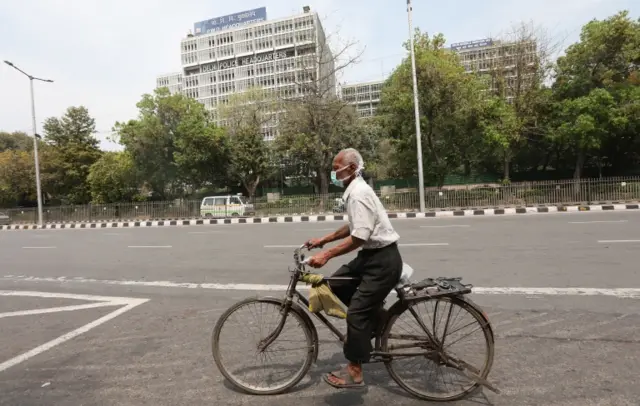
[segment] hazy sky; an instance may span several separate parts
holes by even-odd
[[[379,79],[390,72],[404,56],[402,45],[408,35],[406,5],[405,0],[309,0],[305,1],[277,0],[237,0],[230,2],[203,0],[0,0],[0,59],[11,61],[32,75],[53,79],[55,83],[36,83],[36,111],[39,130],[45,117],[61,115],[69,105],[85,105],[97,122],[98,137],[105,149],[115,148],[104,139],[110,135],[114,122],[135,118],[137,111],[135,105],[142,94],[154,90],[156,75],[180,70],[180,39],[186,35],[196,21],[263,6],[267,7],[268,18],[275,19],[299,12],[306,5],[319,12],[327,33],[334,33],[343,41],[357,41],[359,49],[364,49],[362,61],[345,72],[341,81],[353,82]],[[550,37],[567,45],[578,40],[580,26],[594,18],[601,19],[627,8],[636,19],[640,11],[640,2],[636,0],[454,0],[444,1],[414,0],[414,25],[430,33],[443,32],[449,43],[485,38],[502,32],[518,21],[532,22],[544,28]],[[0,130],[32,132],[28,79],[4,64],[0,68]]]

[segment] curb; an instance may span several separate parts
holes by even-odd
[[[25,230],[48,229],[92,229],[115,228],[134,228],[180,226],[214,225],[233,224],[257,224],[321,222],[345,221],[349,218],[345,215],[317,215],[313,216],[289,216],[215,219],[197,219],[140,221],[98,222],[89,223],[83,222],[68,223],[46,224],[41,227],[34,225],[8,225],[0,226],[0,230]],[[493,216],[552,213],[603,211],[640,210],[640,204],[612,204],[608,205],[556,206],[527,207],[517,208],[453,210],[433,212],[420,212],[388,213],[389,219],[411,219],[472,216]]]

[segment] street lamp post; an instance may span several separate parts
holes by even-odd
[[[43,209],[40,176],[39,160],[37,136],[37,126],[35,112],[34,87],[33,80],[40,80],[38,81],[53,83],[53,80],[39,78],[31,75],[25,72],[10,62],[5,60],[4,62],[11,67],[15,69],[29,78],[30,82],[31,109],[32,117],[33,134],[34,142],[34,158],[36,181],[38,212],[38,226],[42,228],[43,222]]]
[[[412,67],[413,90],[414,96],[415,121],[416,131],[417,154],[418,166],[418,181],[420,205],[420,211],[425,213],[425,196],[423,167],[421,138],[420,119],[417,80],[414,46],[414,36],[412,24],[412,7],[411,0],[407,0],[407,6],[410,46],[410,51]]]

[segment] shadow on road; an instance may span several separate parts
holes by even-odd
[[[395,396],[401,397],[407,399],[420,401],[396,385],[390,376],[383,364],[371,364],[365,366],[365,379],[367,386],[362,389],[345,389],[343,390],[331,388],[334,392],[324,397],[325,404],[329,406],[344,406],[361,405],[365,404],[368,388],[373,386],[384,389]],[[345,361],[344,356],[340,353],[335,353],[331,358],[319,361],[311,369],[308,374],[309,379],[288,391],[287,394],[293,394],[303,392],[319,383],[325,384],[322,378],[323,375],[344,365]],[[493,404],[486,396],[480,388],[465,399],[455,404],[472,404],[486,406],[493,406]],[[225,380],[223,385],[228,389],[239,394],[245,394]],[[423,402],[421,404],[439,404],[443,402]]]

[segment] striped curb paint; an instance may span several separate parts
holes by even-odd
[[[158,227],[241,224],[305,223],[345,221],[349,218],[345,215],[298,215],[291,216],[209,219],[174,219],[146,221],[139,221],[135,220],[125,221],[84,222],[56,223],[46,224],[41,227],[32,224],[10,225],[0,226],[0,230],[69,229],[141,228]],[[388,213],[389,219],[414,219],[475,216],[498,216],[555,213],[574,212],[605,211],[640,210],[640,204],[609,204],[605,205],[557,206],[524,207],[493,209],[475,209],[420,212]]]

